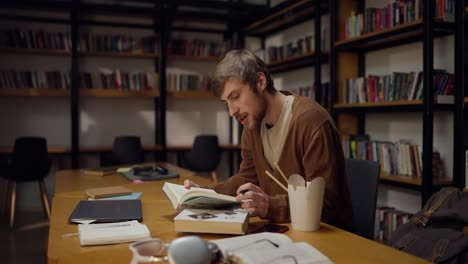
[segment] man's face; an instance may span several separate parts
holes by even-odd
[[[225,82],[223,93],[221,95],[221,101],[227,105],[230,116],[235,117],[245,128],[251,129],[261,122],[265,115],[266,107],[266,101],[260,93],[256,93],[250,88],[248,84],[242,82],[237,78],[232,78]],[[258,87],[254,88],[258,90]]]

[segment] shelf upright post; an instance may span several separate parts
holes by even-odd
[[[162,152],[160,158],[162,161],[166,161],[167,157],[166,140],[166,102],[167,98],[166,87],[166,70],[167,48],[167,43],[169,40],[169,21],[168,16],[165,11],[165,1],[160,1],[155,4],[155,11],[153,15],[153,22],[155,34],[159,34],[160,48],[159,60],[155,62],[159,71],[159,98],[155,98],[155,110],[156,108],[155,121],[156,126],[155,129],[155,142],[162,146]],[[159,18],[159,27],[157,27]]]
[[[330,24],[330,73],[330,105],[331,115],[337,124],[338,123],[336,111],[334,109],[334,105],[337,101],[337,93],[338,85],[337,81],[338,77],[337,70],[337,56],[334,42],[335,43],[338,38],[338,32],[337,28],[338,26],[337,19],[338,21],[337,14],[337,0],[329,0]]]
[[[79,93],[78,86],[79,64],[78,52],[79,32],[79,16],[78,12],[79,10],[80,0],[73,0],[72,3],[70,16],[71,26],[71,71],[70,70],[71,78],[71,94],[70,99],[71,127],[71,164],[73,169],[79,168],[79,133],[80,129],[79,110]]]
[[[366,83],[366,70],[365,63],[366,55],[364,51],[358,51],[357,55],[358,59],[358,76],[364,78],[364,83]],[[366,132],[365,125],[366,116],[363,112],[359,112],[358,114],[357,112],[358,126],[358,133],[363,136]],[[358,13],[366,14],[365,13],[365,2],[367,1],[358,1]]]
[[[433,29],[434,21],[433,17],[434,11],[434,5],[433,1],[425,1],[423,7],[423,29],[424,33],[423,40],[423,83],[424,87],[423,102],[423,149],[422,160],[423,164],[421,194],[422,197],[421,202],[423,207],[432,194],[433,180],[432,170],[433,162],[432,164],[433,148],[433,107],[434,105],[433,100],[434,96],[433,87],[433,54],[434,34]]]
[[[314,41],[315,50],[314,54],[315,60],[314,66],[315,84],[315,100],[325,106],[325,102],[321,101],[322,97],[321,76],[321,55],[322,55],[321,51],[322,49],[321,44],[322,40],[321,31],[321,1],[315,1],[314,25],[315,36]]]
[[[455,21],[456,25],[455,38],[455,73],[454,71],[455,79],[455,102],[454,125],[454,140],[453,144],[454,148],[453,175],[453,186],[460,188],[465,187],[465,146],[459,142],[463,142],[464,133],[467,133],[468,131],[463,131],[464,113],[464,92],[465,84],[464,79],[465,65],[464,59],[466,55],[464,50],[465,44],[464,11],[465,8],[464,3],[466,1],[455,1]]]
[[[236,31],[237,33],[237,37],[239,37],[238,35],[240,30],[239,29],[233,21],[232,14],[233,10],[229,10],[229,20],[227,24],[227,30],[223,35],[223,40],[225,43],[229,40],[229,46],[237,49],[241,41],[243,44],[243,38],[242,41],[238,38],[236,38],[236,39],[238,43],[234,43],[234,35]],[[229,143],[233,145],[234,139],[234,132],[233,134],[234,127],[233,122],[236,122],[235,118],[229,116],[229,114],[228,113],[229,127]],[[234,173],[234,157],[233,150],[229,150],[228,153],[228,157],[229,163],[228,168],[229,176],[233,175]]]

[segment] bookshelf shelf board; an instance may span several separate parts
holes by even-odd
[[[112,151],[112,146],[97,146],[95,147],[81,147],[79,152],[83,154],[103,153]],[[48,147],[48,154],[70,154],[72,149],[68,147]],[[175,151],[173,152],[182,151],[187,151],[192,149],[192,145],[182,145],[178,146],[168,146],[165,148],[169,151]],[[156,151],[162,151],[163,147],[160,145],[147,145],[143,146],[143,150],[147,152]],[[13,153],[13,146],[0,146],[0,155],[9,155]],[[239,150],[241,149],[240,145],[232,144],[223,144],[219,147],[224,150]]]
[[[56,155],[63,154],[68,154],[71,152],[70,148],[66,147],[60,147],[50,146],[52,147],[48,147],[48,154]],[[11,155],[13,152],[13,146],[1,146],[0,149],[0,155]]]
[[[300,0],[283,8],[279,10],[274,10],[263,18],[247,26],[244,30],[247,34],[255,36],[263,36],[271,34],[301,23],[305,21],[313,19],[316,11],[315,5],[315,1],[309,0]],[[326,13],[328,9],[327,2],[322,0],[321,9],[322,9],[321,14]]]
[[[90,57],[107,57],[128,58],[132,58],[151,59],[158,58],[160,54],[152,53],[142,53],[122,52],[87,52],[85,53],[80,53],[80,55]]]
[[[111,152],[112,150],[112,146],[97,146],[95,147],[81,147],[79,151],[81,153],[90,153],[88,154],[96,153],[100,153]],[[143,146],[143,150],[148,152],[153,151],[162,151],[163,149],[164,148],[160,145],[149,145],[147,146]]]
[[[168,95],[173,98],[184,99],[216,99],[216,98],[212,93],[211,91],[180,91],[178,92],[169,92]]]
[[[380,102],[376,103],[357,103],[349,104],[345,103],[335,104],[334,106],[334,110],[343,112],[348,111],[354,111],[358,110],[362,111],[375,110],[379,110],[383,111],[388,110],[396,110],[407,111],[411,109],[415,111],[419,111],[422,110],[422,100],[410,100],[412,101],[404,100],[399,101]]]
[[[221,57],[215,56],[194,56],[176,55],[169,55],[168,58],[170,60],[190,61],[207,62],[218,62],[222,60],[222,55]]]
[[[69,90],[61,89],[47,89],[43,88],[39,89],[35,88],[19,88],[17,89],[0,89],[0,96],[17,97],[68,97],[70,96],[70,92]]]
[[[395,101],[372,103],[362,103],[346,104],[342,103],[334,105],[334,109],[339,112],[357,112],[355,111],[363,112],[367,112],[371,111],[376,112],[393,112],[404,111],[402,112],[411,111],[423,111],[423,104],[422,100],[398,100],[400,101]],[[434,103],[434,110],[439,111],[454,111],[454,104],[438,104]]]
[[[402,176],[386,175],[382,173],[380,177],[380,179],[385,181],[381,183],[390,182],[394,182],[404,184],[417,186],[421,186],[422,184],[422,179],[420,178],[411,177],[407,176]],[[436,186],[442,186],[449,185],[453,182],[452,181],[451,179],[433,179],[433,185]]]
[[[350,39],[337,41],[334,45],[337,50],[344,51],[370,51],[398,45],[402,45],[421,40],[424,33],[422,20],[417,20],[412,22],[395,26],[394,27],[364,34]],[[434,36],[445,36],[453,33],[455,28],[454,23],[441,21],[442,20],[434,20]]]
[[[16,54],[35,55],[39,55],[58,56],[70,56],[71,54],[69,51],[56,49],[41,49],[21,48],[0,48],[0,53],[5,54]]]
[[[192,145],[175,145],[173,146],[168,146],[165,148],[169,151],[177,152],[182,151],[188,151],[192,149]],[[223,150],[240,150],[241,148],[241,146],[237,144],[222,144],[218,146]]]
[[[92,89],[80,89],[79,94],[80,92],[80,96],[93,97],[159,97],[159,91],[157,90],[132,91],[128,91],[113,89],[102,89],[94,88]]]
[[[299,69],[307,66],[311,67],[315,65],[315,57],[314,53],[305,54],[288,58],[277,62],[269,63],[267,66],[271,73],[276,73],[289,71]],[[329,62],[329,53],[321,54],[320,61],[323,65],[324,64]]]

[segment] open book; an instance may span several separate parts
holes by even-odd
[[[243,264],[266,263],[270,264],[279,263],[316,264],[320,264],[333,263],[330,259],[315,248],[307,243],[303,242],[295,243],[287,236],[283,234],[271,233],[266,232],[255,234],[209,241],[216,244],[222,253],[230,262],[235,263]]]
[[[248,227],[248,212],[245,210],[240,208],[235,210],[217,210],[195,209],[185,209],[174,218],[175,231],[182,232],[205,233],[237,234],[245,234]]]
[[[150,232],[144,223],[142,224],[135,220],[131,221],[100,224],[78,224],[78,231],[80,242],[80,246],[89,245],[112,244],[130,242],[148,238],[150,237]]]
[[[192,187],[191,189],[187,189],[182,185],[165,182],[163,190],[168,197],[172,204],[175,209],[180,210],[186,208],[193,208],[216,209],[234,207],[240,204],[240,202],[236,201],[235,197],[227,195],[217,193],[213,190],[209,189]]]

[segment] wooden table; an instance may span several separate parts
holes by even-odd
[[[64,171],[59,173],[59,178],[64,177],[70,181],[57,182],[56,188],[60,190],[75,189],[67,192],[57,192],[53,200],[49,237],[48,258],[48,263],[129,263],[131,259],[131,253],[128,248],[128,243],[123,244],[81,247],[77,236],[67,237],[61,237],[65,234],[76,233],[77,229],[76,225],[67,223],[68,217],[79,200],[86,198],[85,194],[79,188],[83,186],[90,186],[94,187],[103,186],[103,182],[118,183],[118,175],[106,176],[100,181],[95,180],[91,181],[87,178],[81,178],[77,180],[71,180],[81,173],[74,171]],[[427,263],[422,259],[412,256],[376,242],[363,238],[337,228],[322,223],[319,231],[313,232],[301,232],[290,229],[286,234],[291,237],[293,241],[305,241],[318,249],[336,263]],[[186,235],[174,231],[174,225],[172,220],[177,213],[172,207],[162,190],[163,181],[154,181],[141,184],[126,184],[125,186],[137,192],[143,192],[142,200],[143,222],[148,226],[152,237],[157,237],[169,242],[176,238]],[[208,179],[199,177],[189,173],[181,173],[182,177],[170,181],[181,184],[186,177],[203,184],[208,183]],[[226,235],[213,235],[203,234],[202,237],[206,239],[216,239],[230,237]],[[254,222],[261,220],[254,218]]]
[[[108,175],[102,176],[90,175],[86,175],[83,168],[83,170],[67,170],[57,171],[55,175],[55,193],[56,195],[61,193],[82,190],[89,188],[95,188],[108,186],[130,184],[131,182],[124,177],[118,174]],[[194,176],[194,172],[175,166],[169,163],[159,162],[158,164],[173,170],[177,171],[181,178]],[[144,165],[150,165],[155,163],[147,163]]]

